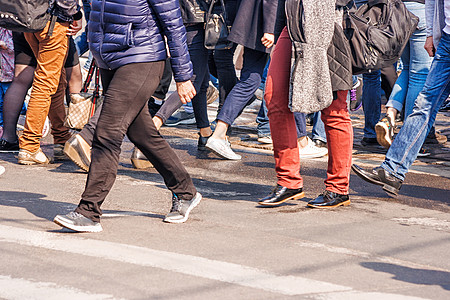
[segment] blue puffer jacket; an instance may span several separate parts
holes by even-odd
[[[178,0],[93,0],[88,30],[89,47],[100,68],[109,69],[115,69],[127,64],[157,61],[165,60],[167,56],[164,35],[167,39],[174,77],[177,82],[190,80],[193,72],[186,42],[186,34],[179,7]]]

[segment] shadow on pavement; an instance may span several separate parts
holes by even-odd
[[[450,290],[450,273],[448,272],[435,270],[419,269],[386,263],[376,262],[364,262],[360,264],[366,268],[374,270],[374,271],[388,273],[393,275],[393,279],[414,284],[423,285],[437,285],[441,286],[444,290]]]
[[[51,221],[52,221],[56,214],[64,214],[73,211],[78,203],[69,203],[47,200],[46,195],[42,194],[23,192],[14,192],[4,191],[0,193],[0,206],[5,206],[25,208],[29,212],[37,217]],[[103,218],[118,218],[132,216],[141,216],[153,218],[164,219],[163,215],[151,213],[127,211],[109,210],[103,210]]]

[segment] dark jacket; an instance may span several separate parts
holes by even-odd
[[[193,24],[204,23],[206,14],[212,1],[213,0],[179,0],[182,17],[184,24]],[[238,4],[239,0],[224,0],[225,7],[227,16],[227,23],[230,27],[233,23],[237,12]],[[215,6],[220,5],[220,0],[216,0]]]
[[[274,33],[274,29],[277,9],[277,0],[241,0],[229,37],[229,40],[255,50],[268,53],[271,49],[267,49],[261,42],[264,33]]]
[[[208,10],[210,0],[179,0],[180,10],[181,8],[181,13],[184,24],[193,24],[204,23],[205,14]]]
[[[171,64],[176,82],[189,80],[193,74],[192,67],[186,43],[186,32],[181,17],[178,0],[93,0],[88,31],[89,47],[100,68],[115,69],[127,64],[158,61],[165,60],[167,56],[164,35],[167,39],[168,45],[171,56]]]
[[[57,17],[57,22],[70,22],[73,20],[80,20],[82,17],[81,8],[78,4],[78,0],[68,0],[60,1],[60,5],[58,5],[57,0],[49,0],[49,12],[53,15]]]

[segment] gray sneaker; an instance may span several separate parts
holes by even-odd
[[[202,198],[201,194],[197,192],[195,196],[189,201],[184,200],[180,200],[175,194],[173,194],[172,201],[172,207],[168,215],[165,217],[164,222],[173,223],[181,223],[185,222],[188,218],[191,210],[198,205]]]
[[[231,149],[229,141],[226,139],[219,139],[210,137],[207,142],[206,144],[206,148],[212,151],[216,154],[223,158],[231,160],[240,160],[241,156],[233,152],[233,150]]]
[[[79,232],[102,232],[102,227],[99,222],[95,222],[77,212],[73,211],[65,215],[58,215],[53,219],[54,223],[66,228]]]
[[[194,113],[187,113],[184,109],[180,109],[167,119],[166,123],[164,124],[167,126],[188,125],[196,124],[196,121]]]

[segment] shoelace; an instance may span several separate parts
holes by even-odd
[[[74,211],[73,211],[69,213],[68,216],[74,219],[78,219],[84,216]]]
[[[177,196],[174,194],[173,193],[172,202],[172,207],[170,211],[171,212],[178,212],[180,210],[181,204],[181,200],[179,200]]]

